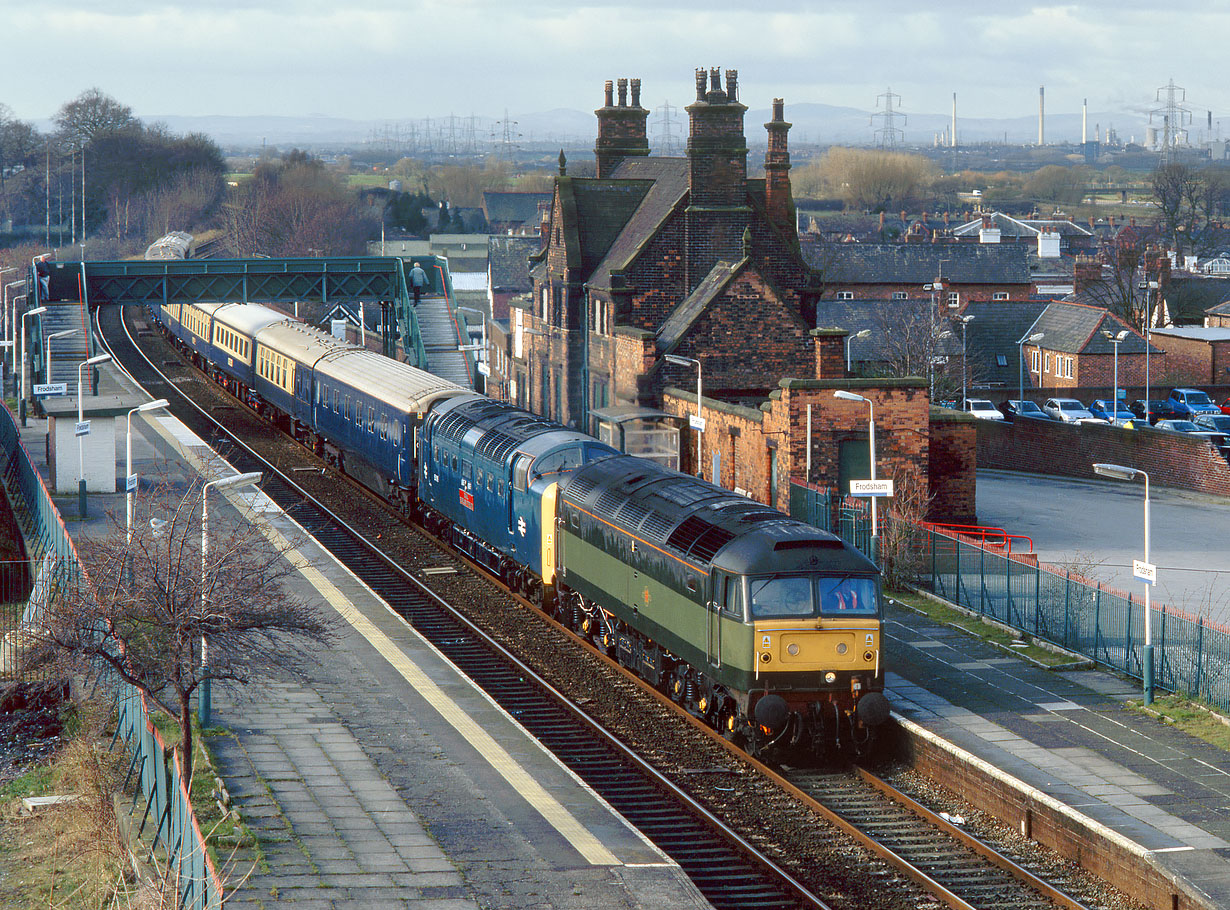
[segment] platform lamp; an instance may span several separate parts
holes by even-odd
[[[8,341],[9,352],[6,356],[11,363],[11,371],[13,378],[13,391],[15,397],[18,393],[18,381],[17,374],[18,358],[17,335],[18,331],[17,324],[17,307],[18,301],[27,299],[27,293],[23,292],[7,299],[6,318],[7,326],[5,335]],[[4,295],[8,297],[8,288],[14,285],[24,284],[24,282],[15,282],[5,286]]]
[[[1024,336],[1018,343],[1019,351],[1019,402],[1024,401],[1023,390],[1023,363],[1024,359],[1023,348],[1026,343],[1035,343],[1043,339],[1045,335],[1044,331]]]
[[[868,338],[871,334],[871,329],[863,329],[846,338],[846,347],[847,375],[852,374],[852,365],[851,344],[854,340]]]
[[[87,366],[91,367],[112,360],[111,354],[101,354],[81,362],[78,367],[78,385],[77,389],[78,407],[78,425],[76,429],[79,454],[79,517],[84,520],[87,516],[86,497],[86,481],[84,475],[84,436],[81,426],[84,422],[83,405],[84,398],[83,377],[84,370]],[[112,471],[114,468],[114,461],[112,452]]]
[[[126,470],[125,477],[126,499],[126,551],[131,548],[133,514],[135,493],[137,488],[137,478],[132,469],[132,433],[131,421],[134,413],[143,413],[168,407],[170,403],[165,399],[159,399],[145,403],[127,412],[126,437]]]
[[[702,368],[701,363],[698,359],[672,354],[664,354],[663,358],[666,362],[674,365],[688,367],[695,366],[697,373],[697,411],[695,427],[697,431],[697,476],[703,478],[704,472],[702,454],[703,434],[702,401]],[[720,478],[712,478],[714,484],[720,484]]]
[[[967,378],[968,374],[967,365],[967,352],[966,337],[968,324],[975,319],[974,313],[961,316],[956,316],[957,320],[961,323],[962,333],[962,390],[961,409],[965,410],[967,399]]]
[[[224,489],[257,484],[262,480],[261,472],[249,472],[215,480],[203,485],[201,495],[202,510],[201,563],[201,615],[202,621],[207,613],[208,555],[208,490],[213,489]],[[198,705],[198,715],[201,726],[205,728],[210,725],[211,703],[210,679],[208,671],[208,649],[207,640],[204,633],[201,637],[201,664],[202,674],[201,693]]]
[[[872,400],[858,394],[843,390],[838,390],[833,393],[835,398],[848,401],[865,402],[869,408],[869,434],[870,480],[876,480],[875,424],[874,415],[874,404]],[[870,547],[872,560],[878,563],[878,532],[877,509],[877,497],[871,496],[871,538]]]
[[[21,425],[26,427],[26,396],[27,392],[25,379],[26,369],[26,319],[46,312],[47,307],[38,307],[21,314],[21,341],[20,360],[18,366],[20,373],[20,388],[19,411]]]
[[[1129,336],[1129,331],[1125,329],[1113,334],[1107,330],[1103,329],[1102,334],[1114,347],[1114,379],[1112,409],[1113,418],[1110,424],[1115,425],[1118,418],[1119,402],[1118,396],[1119,392],[1118,379],[1118,353],[1119,345]]]
[[[1146,567],[1152,568],[1149,561],[1150,551],[1150,511],[1149,478],[1147,471],[1109,463],[1094,463],[1092,466],[1096,474],[1123,481],[1133,481],[1139,477],[1144,478],[1144,563]],[[1152,705],[1154,697],[1154,659],[1151,632],[1151,587],[1153,582],[1145,580],[1144,615],[1145,635],[1143,661],[1143,700],[1145,705]]]
[[[52,379],[52,341],[56,339],[68,337],[79,333],[79,329],[70,329],[53,333],[47,337],[46,363],[45,366],[45,383],[51,383]]]

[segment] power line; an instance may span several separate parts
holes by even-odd
[[[907,116],[894,108],[894,98],[899,105],[902,96],[893,93],[889,87],[885,92],[877,96],[877,108],[883,106],[883,110],[878,110],[871,114],[871,125],[874,126],[876,117],[882,118],[882,126],[874,131],[877,146],[886,149],[895,149],[904,143],[904,130],[896,126],[898,117],[904,125]]]

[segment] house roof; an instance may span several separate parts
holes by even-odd
[[[1230,278],[1218,277],[1193,276],[1172,279],[1166,286],[1164,294],[1165,301],[1171,320],[1198,323],[1210,309],[1225,303],[1230,303]]]
[[[702,281],[672,312],[661,325],[657,338],[658,349],[663,352],[670,352],[686,334],[705,310],[749,260],[745,258],[736,263],[719,261]]]
[[[653,186],[651,179],[616,179],[572,178],[561,175],[556,182],[562,216],[560,226],[565,242],[567,267],[586,275],[592,274]]]
[[[1151,329],[1151,335],[1157,335],[1212,342],[1230,341],[1230,328],[1222,327],[1183,326],[1179,327],[1159,328]]]
[[[628,267],[688,192],[688,163],[686,159],[674,158],[636,157],[623,160],[614,171],[614,177],[622,182],[634,181],[651,181],[635,208],[621,225],[618,234],[607,250],[589,280],[591,287],[607,291],[611,284],[611,273]]]
[[[1045,337],[1036,344],[1044,350],[1076,354],[1113,354],[1115,346],[1101,334],[1103,329],[1114,334],[1126,329],[1130,333],[1119,346],[1119,353],[1123,355],[1145,353],[1146,345],[1145,339],[1120,319],[1103,308],[1068,302],[1053,302],[1048,305],[1036,323],[1034,331],[1045,333]],[[1159,349],[1151,346],[1151,352],[1160,353]]]
[[[836,327],[847,331],[851,359],[859,361],[887,361],[897,353],[888,342],[888,334],[893,327],[927,318],[930,310],[930,301],[925,299],[894,300],[888,299],[861,299],[848,301],[822,300],[816,303],[816,325],[820,327]],[[864,330],[871,331],[868,337],[856,339],[851,337]]]
[[[528,291],[532,289],[529,258],[540,250],[543,241],[538,237],[521,237],[496,235],[489,238],[488,247],[488,260],[491,288],[507,291]]]
[[[1067,237],[1089,238],[1093,236],[1093,231],[1066,219],[1037,219],[1027,218],[1019,219],[999,212],[989,214],[993,227],[998,228],[1003,236],[1035,238],[1045,230]],[[952,234],[957,237],[970,236],[977,236],[984,224],[980,217],[952,229]]]
[[[812,245],[804,248],[804,255],[809,265],[823,272],[826,284],[928,284],[941,277],[956,284],[1029,284],[1031,280],[1027,244],[920,243],[852,243]]]
[[[549,205],[552,200],[552,192],[527,192],[493,191],[488,190],[482,192],[482,209],[486,218],[489,223],[522,224],[537,220],[540,205]]]
[[[1018,384],[1020,365],[1019,343],[1022,338],[1038,330],[1033,327],[1049,304],[1044,301],[1029,300],[1016,302],[975,302],[965,306],[964,315],[974,317],[966,326],[966,345],[971,364],[977,363],[976,373],[981,383],[1013,387]]]

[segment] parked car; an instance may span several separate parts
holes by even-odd
[[[998,410],[990,400],[984,399],[965,399],[963,410],[970,414],[976,418],[989,420],[1002,421],[1005,419],[1003,414]]]
[[[1230,397],[1227,397],[1220,405],[1220,409],[1223,414],[1230,415]]]
[[[1078,423],[1084,421],[1099,422],[1079,400],[1068,398],[1050,398],[1043,404],[1043,411],[1053,419],[1070,423]]]
[[[1091,402],[1089,410],[1094,417],[1105,421],[1110,424],[1119,426],[1130,425],[1135,421],[1139,420],[1134,413],[1121,403],[1112,413],[1113,404],[1110,400],[1098,399]]]
[[[1218,432],[1230,436],[1230,415],[1222,414],[1205,414],[1196,416],[1192,421],[1198,428]]]
[[[1169,431],[1180,432],[1190,435],[1204,436],[1221,454],[1230,457],[1230,446],[1227,442],[1227,438],[1225,433],[1200,427],[1193,420],[1179,419],[1160,420],[1156,425],[1156,429]]]
[[[1040,406],[1031,400],[1013,400],[1009,399],[1001,406],[1001,410],[1007,420],[1012,421],[1017,417],[1050,420],[1049,415],[1044,412]]]
[[[1172,410],[1168,400],[1149,400],[1148,417],[1150,423],[1154,424],[1161,419],[1172,419],[1177,416]],[[1145,408],[1146,401],[1142,399],[1133,401],[1130,409],[1135,416],[1143,421],[1146,417]]]
[[[1176,388],[1171,391],[1168,402],[1178,417],[1190,419],[1200,414],[1213,414],[1220,413],[1220,409],[1206,393],[1200,390],[1192,388]]]

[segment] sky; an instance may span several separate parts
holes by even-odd
[[[589,111],[601,105],[604,79],[640,77],[645,105],[686,104],[694,95],[694,69],[715,67],[739,69],[741,100],[754,109],[767,107],[773,97],[874,110],[877,95],[891,86],[905,112],[946,114],[955,90],[963,117],[1035,116],[1039,85],[1046,85],[1047,113],[1078,112],[1085,97],[1092,110],[1148,110],[1158,88],[1174,78],[1197,113],[1230,114],[1230,83],[1224,77],[1224,39],[1230,32],[1230,4],[1178,0],[1161,5],[1133,0],[1083,0],[1078,4],[994,3],[983,0],[855,0],[824,4],[800,0],[758,0],[754,2],[651,0],[611,3],[574,0],[57,0],[56,4],[0,0],[6,35],[0,98],[21,119],[42,121],[87,88],[98,87],[149,120],[168,115],[313,115],[393,121],[454,113],[496,117],[565,108]]]

